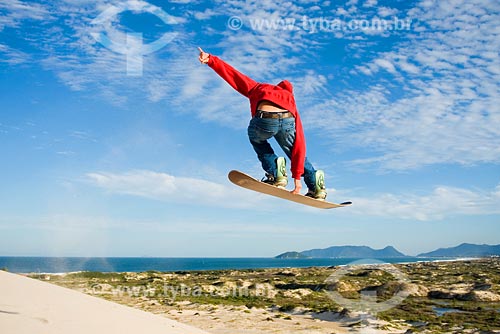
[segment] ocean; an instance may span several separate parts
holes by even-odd
[[[0,270],[5,270],[16,273],[59,273],[84,271],[107,272],[129,272],[160,271],[164,272],[187,271],[242,269],[282,268],[301,267],[324,267],[345,265],[360,261],[367,264],[384,262],[385,263],[406,263],[438,260],[434,258],[419,258],[415,257],[374,259],[319,258],[305,259],[248,258],[144,258],[138,257],[120,258],[116,257],[106,258],[54,257],[0,257]]]

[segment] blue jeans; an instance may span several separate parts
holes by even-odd
[[[295,140],[295,118],[291,117],[281,119],[252,117],[248,129],[248,133],[249,139],[262,165],[262,168],[268,173],[276,177],[277,173],[275,160],[278,158],[268,141],[273,136],[279,145],[290,160],[292,151]],[[315,190],[316,177],[315,174],[316,171],[306,156],[304,166],[304,181],[309,189]]]

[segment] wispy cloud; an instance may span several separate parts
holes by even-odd
[[[48,9],[44,5],[33,3],[29,3],[17,0],[1,1],[0,4],[0,33],[2,33],[5,28],[18,28],[25,21],[40,21],[47,22],[52,20],[52,17]],[[0,43],[0,63],[5,63],[9,65],[16,65],[28,62],[31,57],[25,52],[15,47],[9,46],[7,42]]]
[[[179,177],[164,173],[142,170],[136,170],[119,174],[102,172],[86,174],[88,181],[112,194],[130,195],[168,202],[186,203],[226,208],[243,208],[255,210],[267,210],[280,202],[282,206],[287,203],[282,200],[270,200],[270,197],[243,190],[229,184],[219,183],[202,179]],[[439,220],[458,215],[481,215],[500,214],[500,185],[491,191],[463,189],[454,187],[438,186],[429,194],[419,194],[405,193],[399,194],[383,193],[368,197],[352,196],[353,206],[339,210],[343,210],[351,216],[367,216],[420,221]],[[304,211],[308,208],[295,204],[285,206],[289,210]],[[329,188],[329,192],[332,197],[348,196],[347,194]]]
[[[48,21],[51,17],[50,13],[47,8],[40,4],[24,2],[19,0],[0,1],[0,32],[7,27],[16,28],[20,25],[23,20],[28,20]]]
[[[139,43],[137,36],[129,33],[130,29],[123,24],[116,12],[130,10],[154,12],[156,9],[166,17],[159,24],[165,26],[162,38],[165,34],[179,31],[176,27],[185,21],[184,17],[170,15],[145,1],[130,1],[121,6],[113,6],[107,1],[86,2],[66,1],[62,4],[51,4],[50,9],[56,22],[51,28],[46,30],[39,40],[29,42],[44,55],[40,61],[46,69],[54,72],[61,81],[73,90],[95,94],[108,102],[118,105],[123,105],[135,98],[157,102],[179,94],[170,87],[178,87],[179,76],[184,72],[185,64],[173,66],[172,62],[160,60],[166,54],[173,57],[173,62],[179,62],[179,58],[174,55],[182,52],[173,45],[180,42],[181,38],[173,44],[142,57],[144,71],[141,77],[127,77],[128,55],[135,49],[130,46]],[[101,44],[92,36],[104,36],[113,43],[113,51]],[[151,40],[143,40],[144,47],[151,47],[157,36],[148,36]]]
[[[358,159],[352,163],[374,165],[384,169],[395,170],[413,169],[425,165],[445,163],[469,165],[479,163],[500,163],[500,157],[500,59],[497,48],[500,43],[500,35],[495,32],[500,13],[500,6],[494,1],[472,1],[458,5],[452,1],[428,1],[420,1],[417,6],[409,11],[409,15],[418,19],[419,23],[408,39],[397,44],[392,51],[377,53],[372,61],[357,66],[354,74],[368,83],[379,82],[372,86],[363,85],[355,90],[344,90],[319,107],[330,111],[323,114],[324,118],[312,117],[312,111],[308,115],[309,125],[321,128],[338,142],[370,149],[373,153],[372,157]]]
[[[261,201],[261,197],[257,196],[251,196],[247,193],[237,188],[228,185],[200,179],[183,177],[177,177],[169,174],[143,170],[137,170],[119,174],[100,172],[87,174],[87,179],[93,184],[111,193],[138,196],[161,201],[186,203],[198,205],[210,205],[219,207],[238,208],[249,208]]]
[[[27,62],[30,58],[30,56],[26,53],[19,50],[16,50],[6,45],[0,44],[0,63],[5,63],[9,65],[13,65],[20,64]]]
[[[474,190],[444,186],[435,187],[433,191],[427,195],[405,194],[394,194],[386,193],[378,194],[369,198],[357,197],[352,198],[355,205],[348,209],[355,215],[359,215],[375,217],[385,217],[389,219],[401,219],[423,221],[441,220],[455,216],[470,215],[487,215],[500,214],[500,184],[496,188],[490,191],[478,190]]]

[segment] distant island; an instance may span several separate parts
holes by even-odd
[[[398,258],[407,257],[406,255],[398,251],[393,246],[388,246],[382,249],[378,250],[365,246],[334,246],[324,249],[315,249],[298,252],[294,251],[290,252],[286,252],[275,257],[280,259],[289,258],[364,258]]]
[[[309,258],[311,258],[299,252],[293,251],[291,252],[286,252],[276,256],[276,258],[285,259],[294,259]]]
[[[449,248],[441,248],[432,252],[424,253],[417,255],[420,257],[479,257],[500,256],[500,245],[485,245],[487,244],[480,245],[464,243],[458,246]]]
[[[334,246],[322,249],[312,249],[299,252],[295,251],[291,251],[280,254],[275,258],[284,259],[315,258],[403,258],[409,256],[400,252],[392,246],[388,246],[382,249],[376,249],[366,246],[352,246]],[[500,245],[480,245],[464,243],[458,246],[450,248],[443,248],[430,252],[417,255],[417,257],[479,257],[500,256]]]

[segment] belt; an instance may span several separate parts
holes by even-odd
[[[268,112],[260,110],[257,110],[255,117],[260,118],[269,118],[278,119],[294,117],[292,113],[288,111],[278,112]]]

